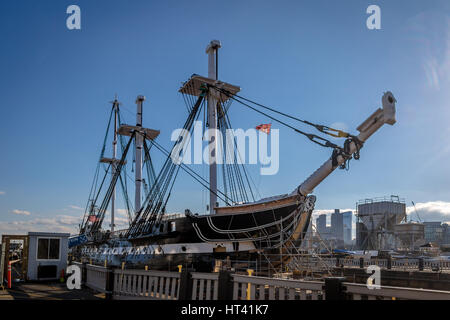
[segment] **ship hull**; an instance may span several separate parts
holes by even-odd
[[[146,266],[156,270],[175,270],[179,264],[200,271],[206,271],[211,270],[216,260],[242,261],[254,262],[261,258],[261,253],[285,250],[284,246],[287,242],[289,247],[299,247],[307,230],[314,205],[315,197],[311,196],[305,198],[295,195],[269,201],[240,206],[222,208],[217,208],[217,214],[200,216],[190,214],[186,216],[173,219],[168,218],[153,228],[151,233],[132,238],[126,238],[125,234],[109,240],[100,246],[91,244],[83,247],[80,253],[82,257],[94,263],[98,263],[119,266],[124,263],[129,267],[134,267],[138,268]],[[273,266],[279,265],[280,261],[268,261]],[[288,263],[289,255],[286,255],[281,264]],[[272,259],[264,255],[265,259]],[[278,260],[279,255],[274,259]]]

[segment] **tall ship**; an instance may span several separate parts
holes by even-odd
[[[289,262],[292,251],[300,246],[309,226],[316,199],[312,191],[337,168],[344,168],[350,159],[359,159],[360,151],[369,137],[385,124],[394,125],[395,121],[395,99],[391,91],[383,94],[380,107],[357,128],[359,134],[355,135],[323,125],[313,123],[287,114],[239,95],[241,88],[218,79],[218,53],[221,46],[220,41],[214,40],[207,46],[208,66],[208,77],[193,74],[179,89],[187,108],[188,116],[171,150],[164,148],[158,141],[159,131],[143,127],[143,108],[145,96],[138,96],[136,100],[136,123],[132,125],[122,123],[120,102],[116,98],[112,103],[112,108],[100,157],[79,234],[70,238],[68,243],[73,255],[99,263],[119,266],[125,264],[138,268],[145,265],[152,269],[175,269],[180,265],[200,270],[210,270],[216,259],[227,259],[231,261],[253,261],[263,256],[275,268],[281,268],[282,264]],[[291,129],[318,145],[330,149],[331,156],[314,172],[291,192],[270,197],[258,199],[252,189],[252,180],[244,165],[232,129],[228,110],[232,102],[239,104]],[[186,208],[184,213],[167,213],[167,205],[176,195],[173,190],[176,179],[181,170],[205,189],[209,198],[205,213],[197,214]],[[183,163],[183,153],[190,145],[198,120],[204,118],[205,126],[200,128],[208,140],[208,180],[196,172],[191,165]],[[121,189],[128,219],[128,228],[115,231],[116,207],[116,192]],[[130,181],[130,165],[134,174],[134,204],[128,194],[127,178]],[[105,156],[106,140],[112,131],[112,157]],[[163,156],[161,168],[156,170],[152,159],[156,151]],[[310,133],[300,129],[291,122],[307,126],[318,133]],[[269,135],[271,130],[269,125],[256,127]],[[273,257],[279,252],[283,253],[283,261]],[[336,144],[336,138],[343,138],[342,147]],[[108,214],[111,220],[108,228],[105,218]],[[218,132],[222,133],[223,140],[218,138]]]

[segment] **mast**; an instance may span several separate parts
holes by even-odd
[[[142,158],[143,138],[141,134],[137,134],[135,138],[136,139],[135,148],[135,211],[138,212],[141,206],[141,195],[142,173]],[[145,101],[145,96],[139,95],[136,100],[137,108],[136,121],[136,125],[140,130],[142,127],[142,109],[143,101]]]
[[[209,206],[210,214],[214,214],[217,201],[217,166],[216,162],[217,146],[217,141],[215,135],[215,131],[217,128],[217,101],[212,92],[210,91],[207,98],[207,116],[209,136],[209,172],[210,194],[210,199]],[[215,80],[217,80],[217,71],[218,65],[217,66],[218,49],[222,46],[218,40],[212,40],[205,50],[208,55],[208,78]]]
[[[112,143],[113,145],[112,166],[112,179],[113,179],[116,169],[116,163],[117,141],[117,129],[118,119],[119,103],[116,96],[114,102],[113,100],[114,116],[114,138]],[[115,220],[115,199],[116,193],[115,184],[113,190],[113,191],[111,199],[111,233],[114,232],[115,223],[114,218]]]
[[[100,160],[101,163],[109,163],[111,166],[111,177],[112,181],[116,172],[117,165],[120,160],[116,159],[117,149],[118,119],[119,107],[121,103],[117,99],[117,95],[114,100],[110,102],[113,104],[114,120],[114,132],[112,144],[112,158],[103,157]],[[115,223],[115,208],[116,188],[114,184],[111,199],[111,218],[110,231],[114,233]],[[91,204],[94,206],[94,203]],[[93,209],[90,210],[93,212]]]

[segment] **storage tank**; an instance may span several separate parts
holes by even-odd
[[[395,226],[406,218],[406,207],[404,199],[401,199],[397,196],[389,196],[391,197],[374,198],[361,200],[357,202],[357,216],[360,223],[362,223],[367,231],[367,242],[365,246],[368,249],[374,250],[387,249],[393,249],[395,246]]]

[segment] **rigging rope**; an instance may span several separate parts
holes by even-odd
[[[340,138],[344,138],[351,137],[351,135],[345,131],[336,129],[323,125],[316,124],[309,121],[298,118],[282,112],[270,107],[261,104],[236,94],[232,94],[232,95],[248,102],[254,104],[272,112],[277,113],[286,117],[300,122],[311,126],[315,128],[319,131],[325,134],[335,137]],[[224,89],[213,86],[216,89],[222,90],[225,93],[231,94],[232,93]]]
[[[135,237],[152,231],[159,214],[163,214],[160,210],[163,208],[164,198],[169,188],[171,180],[174,176],[175,170],[178,166],[173,162],[170,156],[176,147],[184,147],[178,144],[178,140],[174,144],[170,153],[167,157],[163,166],[157,177],[155,185],[151,189],[145,201],[147,204],[145,208],[135,209],[140,211],[138,211],[127,233],[127,237]],[[207,88],[203,87],[203,92],[198,98],[190,114],[183,127],[188,133],[192,128],[194,121],[198,115],[198,111],[203,101],[206,94]],[[186,138],[181,141],[186,144]]]
[[[224,89],[216,88],[221,91],[225,94],[230,98],[251,109],[277,122],[305,136],[311,141],[319,145],[324,147],[328,147],[336,149],[341,149],[341,147],[340,147],[328,140],[322,137],[318,136],[314,134],[304,132],[288,124],[287,123],[276,118],[253,107],[238,99],[229,94],[228,92],[223,90]],[[215,88],[217,87],[212,87]]]
[[[340,155],[344,157],[346,161],[339,167],[342,169],[346,169],[351,158],[354,157],[355,161],[359,159],[359,150],[363,144],[359,141],[357,137],[340,130],[335,129],[325,126],[312,123],[308,121],[297,118],[245,98],[213,85],[207,85],[210,87],[245,106],[301,134],[307,137],[311,141],[323,147],[328,147],[333,149],[332,159],[333,163],[333,166],[337,166],[337,157]],[[302,131],[290,125],[289,124],[251,106],[239,99],[244,100],[276,113],[314,127],[323,133],[340,138],[340,137],[347,138],[343,148],[320,136]],[[350,154],[350,144],[352,141],[355,145],[357,150],[354,154]],[[335,134],[331,132],[337,132]]]

